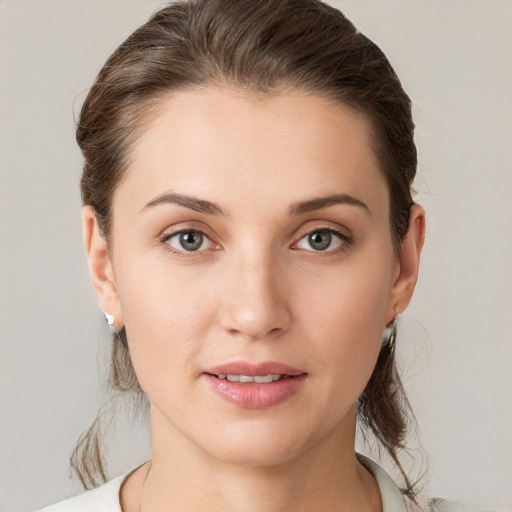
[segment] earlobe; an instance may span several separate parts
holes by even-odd
[[[122,317],[112,265],[107,243],[100,233],[95,213],[92,206],[87,205],[83,209],[82,213],[83,229],[83,241],[86,252],[90,274],[98,302],[103,311],[115,319],[115,325],[111,325],[118,328],[122,327]]]
[[[423,247],[425,235],[425,211],[420,205],[412,205],[408,230],[402,242],[400,252],[400,271],[398,276],[393,285],[392,291],[390,299],[388,317],[392,319],[397,313],[402,313],[407,307],[412,297],[417,282],[420,258],[421,251]]]

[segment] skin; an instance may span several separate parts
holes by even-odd
[[[408,232],[397,255],[389,225],[389,192],[371,145],[371,127],[361,115],[325,99],[296,90],[267,97],[212,87],[200,90],[175,92],[162,100],[157,112],[133,147],[128,171],[114,194],[111,246],[99,236],[93,209],[84,207],[84,236],[93,282],[101,307],[115,317],[115,327],[126,327],[134,368],[151,404],[152,468],[143,486],[147,465],[135,472],[121,489],[123,511],[150,511],[244,510],[382,510],[378,488],[371,474],[354,458],[355,405],[372,373],[381,345],[383,328],[407,307],[415,286],[424,234],[424,210],[414,205]],[[202,374],[205,369],[232,361],[279,361],[308,373],[298,393],[271,408],[252,410],[232,405],[212,392]],[[202,212],[160,199],[171,192],[213,202],[224,213]],[[332,194],[343,194],[359,201],[331,203],[310,211],[297,212],[297,204]],[[204,232],[204,243],[198,251],[185,251],[175,232],[182,229]],[[312,244],[309,233],[324,234],[326,229],[335,230],[325,251]]]

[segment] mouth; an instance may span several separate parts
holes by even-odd
[[[238,362],[228,363],[223,365],[208,369],[204,373],[218,379],[236,383],[247,383],[268,384],[282,380],[306,375],[304,371],[282,363],[274,362],[251,363],[240,361]]]
[[[212,390],[219,396],[228,402],[238,407],[249,409],[264,409],[275,406],[286,401],[298,393],[304,384],[308,374],[301,370],[279,363],[274,362],[255,364],[240,362],[236,363],[229,363],[203,372]]]
[[[238,374],[220,374],[216,375],[209,374],[221,380],[226,380],[230,382],[243,383],[269,384],[273,382],[279,381],[284,379],[295,378],[291,375],[281,374],[253,375],[255,376],[248,375]]]

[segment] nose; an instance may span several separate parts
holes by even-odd
[[[223,329],[231,334],[250,340],[260,340],[270,337],[276,337],[288,329],[291,321],[291,314],[287,298],[287,287],[284,281],[284,277],[277,263],[272,261],[270,257],[254,256],[246,258],[240,258],[231,264],[225,282],[223,304],[220,315],[220,322]]]

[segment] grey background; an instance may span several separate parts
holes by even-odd
[[[415,475],[427,466],[424,492],[502,509],[512,508],[512,204],[512,95],[512,2],[505,0],[332,0],[386,52],[414,101],[420,159],[417,200],[426,207],[428,217],[427,236],[417,294],[400,327],[400,354],[405,378],[420,426],[420,438],[428,458],[419,454],[411,470]],[[78,435],[91,421],[103,398],[101,387],[108,347],[106,330],[92,292],[81,245],[79,183],[81,158],[75,146],[73,112],[77,111],[96,73],[113,49],[162,2],[150,0],[87,1],[69,0],[0,0],[0,511],[25,512],[78,492],[81,487],[68,480],[68,457]],[[120,416],[110,469],[111,477],[150,457],[146,426],[132,425],[129,413]]]

